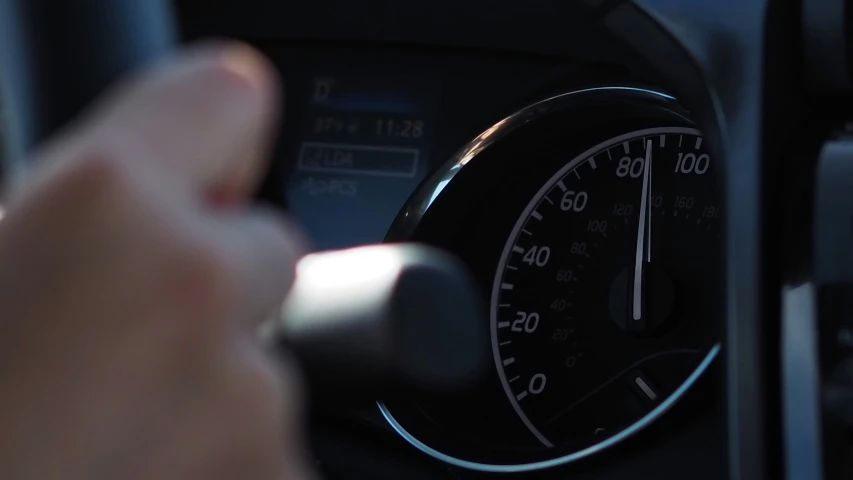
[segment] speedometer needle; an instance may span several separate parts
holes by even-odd
[[[649,205],[651,194],[651,174],[653,141],[647,141],[644,168],[642,194],[640,206],[640,213],[635,260],[632,302],[632,317],[635,322],[643,319],[643,275],[644,263],[650,262],[650,224]]]

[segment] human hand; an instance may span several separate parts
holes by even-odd
[[[276,309],[293,279],[294,264],[301,252],[296,232],[281,220],[246,203],[263,169],[278,105],[275,77],[269,64],[246,46],[231,45],[197,49],[169,61],[121,86],[39,153],[36,173],[9,190],[6,216],[0,224],[0,473],[2,479],[63,479],[254,480],[302,478],[309,474],[299,434],[299,394],[293,370],[268,358],[255,341],[256,325]]]

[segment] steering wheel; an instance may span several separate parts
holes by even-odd
[[[4,104],[8,112],[9,133],[7,141],[10,146],[7,169],[19,169],[25,154],[78,113],[107,86],[136,65],[145,64],[165,54],[175,42],[171,2],[160,0],[133,1],[67,0],[4,1],[0,7],[0,36],[3,46],[3,62]]]
[[[644,55],[653,69],[683,86],[679,95],[691,109],[727,166],[723,179],[727,200],[727,331],[725,344],[730,470],[732,479],[776,479],[793,468],[782,460],[792,439],[783,422],[782,379],[787,345],[782,336],[797,334],[784,328],[779,318],[811,304],[810,290],[782,289],[788,283],[773,263],[781,251],[781,242],[773,236],[787,233],[775,189],[786,180],[770,170],[775,155],[790,156],[776,139],[794,133],[805,117],[801,93],[792,93],[804,83],[800,61],[789,59],[791,48],[802,49],[800,13],[795,2],[769,1],[754,9],[758,13],[734,18],[708,18],[720,27],[714,32],[689,31],[667,20],[665,7],[655,15],[634,2],[583,2],[599,14],[602,24]],[[9,122],[5,173],[14,173],[25,168],[23,160],[35,145],[66,123],[110,83],[136,65],[147,63],[167,53],[176,41],[171,2],[164,0],[11,0],[0,3],[0,37],[4,100]],[[848,50],[837,45],[845,36],[821,34],[810,46],[819,52]],[[785,119],[769,115],[768,107],[792,104]],[[827,136],[816,133],[804,150],[813,154]],[[314,358],[321,366],[307,374],[311,381],[321,377],[329,362]],[[451,264],[438,277],[457,279],[464,275]],[[445,266],[444,260],[429,256],[415,262],[421,267],[434,261]],[[722,52],[720,58],[704,58],[698,52],[702,50]],[[817,442],[810,447],[810,458],[823,458]],[[816,366],[792,378],[818,375]],[[834,31],[847,29],[844,20],[835,20]],[[787,161],[785,176],[800,171]],[[372,328],[387,328],[373,319],[364,324]],[[819,418],[810,418],[811,425],[819,436]],[[356,353],[339,356],[359,363]],[[738,1],[721,0],[719,4],[737,5]],[[824,11],[811,8],[811,18]],[[316,335],[309,350],[316,353]],[[436,277],[424,281],[432,288]],[[821,2],[843,5],[844,0]]]
[[[452,388],[466,384],[487,364],[487,346],[476,320],[481,318],[475,284],[459,261],[430,247],[410,245],[391,245],[355,251],[362,260],[392,265],[378,278],[371,278],[371,289],[365,288],[362,278],[331,282],[313,281],[311,271],[346,271],[355,254],[313,255],[299,264],[300,275],[282,307],[283,317],[263,328],[264,339],[274,347],[288,348],[301,362],[312,396],[341,392],[372,395],[389,384],[414,388]],[[175,42],[171,3],[164,0],[24,0],[3,2],[0,12],[0,40],[6,46],[0,71],[4,71],[5,100],[11,114],[6,171],[13,174],[27,167],[23,162],[28,152],[79,113],[94,97],[125,72],[165,55]],[[356,288],[360,295],[346,294]],[[455,344],[466,348],[447,348]]]

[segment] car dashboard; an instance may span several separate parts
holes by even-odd
[[[296,3],[248,0],[207,5],[178,1],[180,28],[187,41],[223,36],[245,40],[262,50],[279,69],[285,92],[279,145],[257,199],[289,213],[303,228],[317,251],[385,242],[416,242],[436,246],[457,256],[472,272],[484,304],[481,333],[490,348],[480,380],[455,391],[390,392],[378,399],[311,399],[307,429],[316,466],[324,478],[549,478],[600,479],[671,478],[720,479],[728,473],[722,353],[724,195],[716,132],[701,131],[694,78],[667,74],[659,65],[684,61],[662,45],[652,55],[613,30],[636,28],[640,36],[644,26],[598,8],[609,2],[403,2],[323,0]],[[702,6],[702,2],[655,2],[644,6],[644,19]]]

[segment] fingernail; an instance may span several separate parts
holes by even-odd
[[[221,51],[221,61],[223,66],[235,75],[243,79],[254,88],[261,91],[265,91],[270,88],[273,83],[274,71],[271,65],[261,54],[251,47],[242,43],[228,43]]]

